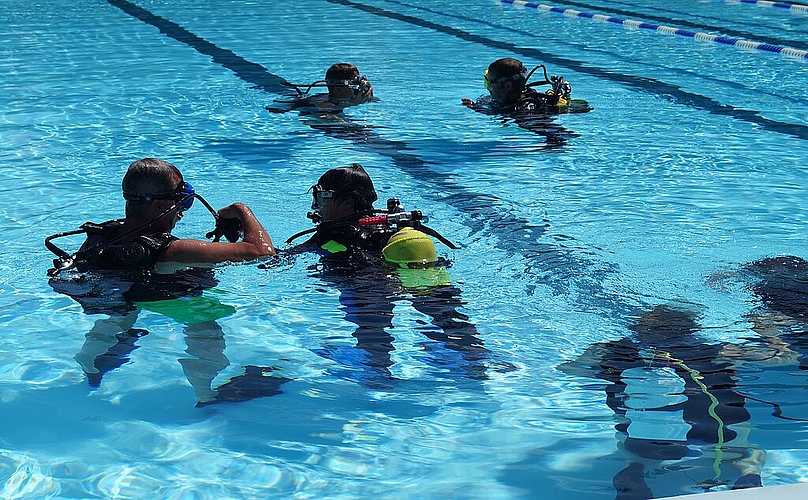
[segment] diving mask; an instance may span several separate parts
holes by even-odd
[[[362,74],[351,79],[333,80],[326,79],[325,82],[328,86],[344,86],[350,88],[355,96],[364,95],[370,91],[371,85],[367,77]]]
[[[154,200],[166,199],[181,202],[181,206],[177,208],[179,212],[183,212],[191,208],[196,194],[192,185],[188,182],[182,181],[177,186],[172,193],[162,194],[150,194],[144,195],[136,194],[126,191],[123,192],[124,199],[129,203],[140,204],[150,203]]]
[[[322,210],[326,199],[332,199],[336,196],[336,191],[324,189],[318,184],[311,187],[313,199],[311,207],[312,211],[307,213],[307,217],[317,224],[322,220]]]
[[[491,91],[491,84],[499,84],[508,81],[526,81],[528,77],[528,73],[527,69],[523,66],[519,72],[513,75],[505,77],[505,76],[492,79],[489,78],[489,71],[487,68],[484,72],[484,78],[485,86],[486,90]]]

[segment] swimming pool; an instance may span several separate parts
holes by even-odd
[[[758,352],[762,341],[749,316],[760,304],[745,284],[730,277],[747,262],[780,254],[806,257],[808,202],[803,189],[808,153],[808,68],[804,59],[489,1],[439,4],[425,0],[193,1],[0,2],[0,131],[2,238],[0,293],[3,346],[0,350],[0,474],[3,498],[614,498],[613,482],[631,460],[624,434],[675,440],[660,429],[683,431],[650,409],[674,397],[684,360],[644,377],[642,367],[626,369],[624,392],[648,403],[615,417],[605,380],[568,367],[592,346],[625,339],[639,312],[660,304],[682,304],[698,312],[705,344]],[[41,244],[47,235],[121,214],[120,179],[128,163],[145,155],[171,160],[216,208],[241,199],[254,209],[278,243],[308,227],[309,187],[325,169],[357,161],[367,167],[383,200],[394,196],[429,215],[431,225],[463,249],[439,248],[485,351],[484,374],[469,371],[463,352],[431,339],[434,329],[408,296],[394,296],[391,363],[386,378],[365,369],[338,287],[316,272],[314,256],[267,270],[251,265],[225,267],[201,307],[223,310],[204,343],[189,324],[158,310],[141,310],[134,328],[149,334],[111,346],[98,333],[106,316],[84,313],[80,305],[49,287],[45,274],[53,257]],[[646,465],[645,478],[655,497],[731,488],[733,452],[760,461],[763,486],[808,481],[806,373],[793,358],[776,364],[754,356],[734,356],[734,376],[749,419],[728,424],[745,444],[691,444],[689,456]],[[515,57],[565,77],[594,111],[553,117],[551,124],[571,133],[561,144],[548,147],[548,137],[464,108],[459,99],[483,95],[483,70],[499,57]],[[772,7],[715,1],[629,3],[593,0],[552,5],[805,50],[806,14]],[[344,122],[328,127],[294,112],[270,115],[264,107],[289,94],[282,82],[307,83],[320,78],[330,63],[350,60],[372,81],[378,101],[346,110]],[[198,393],[183,369],[190,359],[215,360],[214,388],[257,368],[270,379],[266,397],[196,407]],[[120,363],[92,388],[80,363],[107,352]],[[177,235],[198,238],[211,229],[210,215],[196,208],[179,224]],[[615,431],[627,418],[635,428]]]

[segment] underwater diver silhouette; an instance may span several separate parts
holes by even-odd
[[[211,387],[213,379],[230,364],[225,352],[225,335],[218,321],[235,313],[235,308],[217,300],[215,287],[218,283],[212,270],[192,269],[164,276],[155,273],[147,282],[125,274],[93,271],[78,275],[53,277],[48,282],[55,291],[69,296],[80,304],[86,314],[107,316],[96,320],[75,358],[86,375],[89,386],[94,389],[100,387],[103,376],[129,362],[131,353],[140,347],[137,342],[150,333],[146,329],[134,327],[142,310],[160,314],[182,325],[186,346],[185,353],[189,356],[178,359],[186,378],[194,390],[198,407],[221,402],[235,402],[278,394],[280,385],[291,379],[269,375],[275,368],[246,366],[243,374],[216,388]]]
[[[731,360],[722,355],[725,345],[701,342],[696,334],[700,329],[694,312],[661,304],[639,316],[629,327],[633,334],[617,340],[592,344],[578,359],[561,364],[558,369],[569,374],[597,378],[605,381],[606,403],[615,415],[620,450],[630,463],[612,479],[619,500],[655,498],[654,493],[647,480],[662,476],[666,477],[665,487],[671,488],[671,474],[684,476],[688,482],[682,487],[689,491],[695,486],[707,490],[733,482],[733,490],[761,486],[760,471],[765,453],[747,443],[750,415],[745,406],[745,398],[736,391],[737,383]],[[685,493],[667,492],[663,496]]]
[[[808,336],[805,331],[808,326],[808,261],[798,256],[785,255],[765,258],[744,264],[738,273],[722,274],[718,277],[738,276],[759,301],[758,305],[745,316],[752,324],[752,330],[760,336],[756,339],[748,339],[749,345],[745,346],[745,351],[759,354],[756,358],[749,361],[759,369],[773,369],[780,372],[787,370],[791,376],[804,377],[805,373],[791,371],[791,366],[803,372],[808,370]],[[796,396],[775,402],[771,395],[754,397],[747,394],[748,399],[773,407],[772,416],[779,419],[801,422],[808,422],[806,418],[793,414],[788,406],[800,408],[805,395]],[[767,391],[763,394],[779,394],[771,391]]]
[[[361,368],[361,373],[371,385],[386,386],[393,379],[391,354],[394,350],[392,330],[395,304],[405,300],[430,320],[415,328],[432,342],[423,346],[432,352],[424,360],[436,367],[436,375],[454,377],[458,369],[465,378],[484,379],[491,353],[484,348],[476,328],[460,310],[465,303],[460,299],[461,291],[451,283],[443,263],[439,262],[431,238],[419,231],[433,231],[420,223],[420,211],[405,212],[396,199],[388,200],[388,210],[373,210],[376,193],[371,180],[360,164],[332,169],[322,175],[313,189],[313,210],[308,215],[318,226],[314,229],[291,236],[287,243],[304,234],[314,233],[307,241],[280,253],[293,255],[314,251],[321,256],[318,264],[312,267],[312,275],[340,290],[340,301],[346,319],[357,326],[352,334],[357,343],[349,350],[326,346],[316,353],[346,365]],[[406,252],[415,249],[418,258],[391,264],[393,248]],[[408,224],[400,227],[393,223],[393,218]]]
[[[761,314],[754,315],[758,330],[770,326],[780,331],[776,336],[802,355],[798,364],[800,370],[808,370],[808,337],[803,333],[808,319],[808,261],[795,255],[764,258],[747,264],[741,270],[754,282],[750,285],[750,289],[760,301],[762,308]]]
[[[395,377],[391,373],[394,336],[394,306],[405,300],[416,310],[429,318],[428,322],[420,321],[414,328],[432,342],[422,344],[422,349],[430,352],[429,356],[420,356],[419,360],[431,365],[435,370],[430,374],[437,377],[484,379],[491,353],[485,348],[476,328],[460,310],[465,304],[460,298],[461,290],[449,284],[403,284],[382,262],[377,266],[364,265],[361,272],[345,273],[326,264],[312,268],[312,275],[340,291],[339,300],[346,320],[355,324],[356,328],[351,334],[357,341],[350,351],[327,345],[316,351],[319,355],[333,360],[351,369],[361,368],[356,375],[369,384],[386,388]]]

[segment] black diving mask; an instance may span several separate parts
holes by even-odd
[[[493,79],[489,78],[489,71],[487,68],[484,73],[485,89],[489,91],[491,90],[491,84],[499,84],[508,81],[512,81],[519,82],[520,80],[526,82],[528,77],[528,73],[527,69],[523,66],[521,70],[517,73],[513,75],[505,77],[501,77]]]
[[[322,221],[322,216],[321,212],[324,206],[325,199],[334,199],[337,191],[324,189],[318,184],[311,187],[313,198],[311,207],[312,211],[307,213],[307,218],[311,219],[316,224]]]

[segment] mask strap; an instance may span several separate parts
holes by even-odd
[[[315,87],[327,87],[327,80],[318,80],[308,84],[294,84],[290,83],[284,84],[293,87],[297,92],[299,97],[303,97],[304,95],[308,94],[311,89]],[[304,86],[306,90],[301,90]]]

